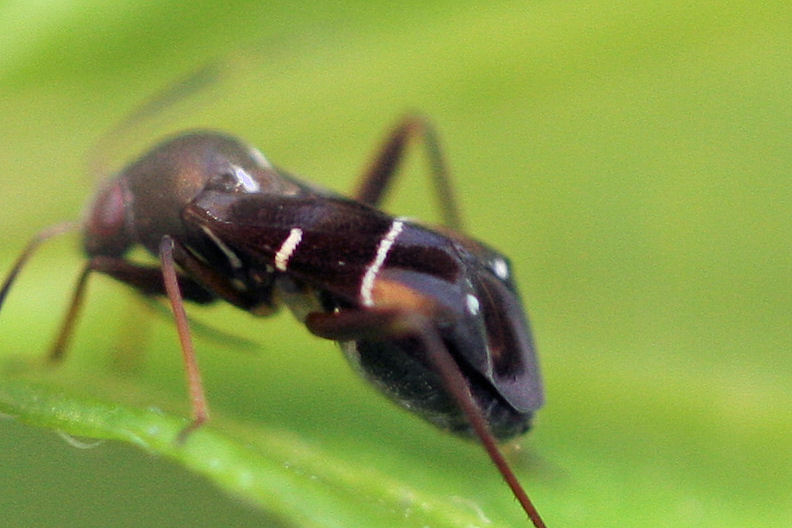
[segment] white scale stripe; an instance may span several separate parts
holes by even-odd
[[[219,248],[229,261],[230,265],[235,269],[240,269],[242,266],[242,262],[234,252],[214,233],[206,226],[200,226],[204,232],[215,244]]]
[[[288,262],[302,239],[303,231],[299,228],[292,228],[289,235],[278,250],[275,256],[275,266],[279,271],[287,271]]]
[[[400,220],[394,220],[385,236],[380,241],[374,261],[368,266],[361,282],[360,291],[360,296],[362,304],[368,307],[373,306],[372,292],[375,280],[377,275],[384,263],[390,250],[403,228],[404,222]]]

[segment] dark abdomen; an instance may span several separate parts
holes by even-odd
[[[465,437],[473,436],[473,432],[467,419],[453,398],[445,391],[440,377],[427,361],[419,342],[413,338],[387,341],[359,341],[342,343],[342,349],[349,360],[358,371],[399,405],[420,415],[435,426]],[[474,397],[488,422],[494,436],[499,440],[506,440],[524,433],[530,428],[532,413],[520,413],[502,399],[482,376],[461,364],[462,372],[468,380]]]

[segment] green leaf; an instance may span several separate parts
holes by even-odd
[[[247,428],[225,422],[222,428],[211,424],[194,432],[182,444],[176,438],[188,421],[150,409],[143,409],[76,396],[36,383],[5,379],[0,386],[0,411],[25,423],[76,436],[127,442],[147,451],[170,459],[211,480],[226,491],[260,507],[289,525],[307,527],[363,526],[400,526],[406,523],[418,526],[482,526],[482,519],[471,507],[456,508],[446,500],[409,486],[372,469],[360,467],[304,442],[294,434],[264,427]]]

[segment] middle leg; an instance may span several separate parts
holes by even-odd
[[[437,134],[428,120],[422,116],[407,115],[390,132],[362,177],[354,196],[356,200],[375,206],[380,204],[404,156],[407,143],[414,138],[421,139],[425,147],[430,166],[431,177],[439,204],[443,221],[446,226],[458,231],[462,230],[461,218],[453,191],[450,174],[442,152]]]

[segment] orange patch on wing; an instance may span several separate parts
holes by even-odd
[[[435,311],[436,307],[435,303],[428,297],[411,288],[403,283],[385,278],[377,278],[374,282],[372,290],[372,298],[375,306],[382,308],[393,308],[411,312],[418,312],[426,315],[430,315]]]

